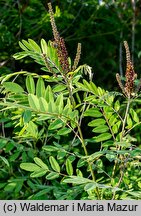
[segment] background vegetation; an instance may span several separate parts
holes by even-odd
[[[60,34],[65,40],[71,57],[75,57],[74,48],[78,42],[82,43],[82,48],[81,63],[85,63],[89,65],[93,68],[95,82],[104,87],[108,85],[108,89],[111,89],[116,86],[115,81],[115,73],[119,71],[119,64],[122,60],[119,54],[122,41],[127,40],[131,49],[135,61],[136,71],[140,71],[141,66],[139,53],[141,45],[140,34],[141,18],[140,7],[141,9],[140,1],[119,1],[105,1],[91,0],[59,1],[51,1],[55,12],[55,18]],[[47,7],[47,1],[29,0],[18,1],[10,0],[2,0],[0,3],[0,14],[1,18],[0,29],[0,49],[1,67],[1,75],[10,71],[17,71],[22,69],[32,71],[33,64],[26,60],[26,65],[24,61],[15,63],[14,59],[12,57],[13,53],[19,51],[18,40],[31,38],[37,42],[42,38],[47,40],[52,39],[49,17]]]
[[[140,37],[141,15],[141,8],[140,1],[99,1],[95,0],[67,1],[52,1],[56,24],[61,37],[65,39],[67,49],[72,62],[75,57],[78,42],[82,44],[82,50],[79,65],[83,65],[72,75],[73,101],[68,102],[69,89],[64,89],[58,73],[56,79],[58,83],[50,79],[46,80],[48,73],[40,68],[46,66],[39,57],[34,55],[39,49],[32,40],[39,44],[43,52],[46,46],[51,50],[50,59],[54,62],[57,57],[54,49],[50,44],[46,45],[45,41],[54,40],[46,0],[27,0],[23,1],[3,0],[0,3],[0,68],[1,79],[0,150],[0,199],[7,199],[121,199],[140,199],[141,180],[140,171],[140,131],[140,94],[134,96],[130,109],[126,117],[126,106],[128,101],[118,93],[111,93],[120,89],[115,77],[117,72],[124,77],[126,68],[125,54],[123,50],[123,41],[127,39],[131,52],[131,57],[139,78],[141,65],[140,57],[141,41]],[[37,109],[34,105],[34,100],[40,105],[42,99],[38,101],[41,96],[49,102],[59,106],[59,101],[64,101],[64,105],[60,105],[63,113],[67,106],[70,109],[64,123],[58,121],[53,114],[51,120],[46,117],[44,121],[41,117],[43,110]],[[103,119],[103,112],[111,113],[106,118],[111,123],[108,128],[113,128],[113,123],[117,123],[117,128],[113,129],[115,136],[107,135],[106,139],[100,136],[97,141],[92,138],[107,133],[107,125]],[[123,128],[124,119],[126,123],[124,127],[127,136],[119,138]],[[101,121],[102,128],[97,128],[97,122],[89,123],[93,120]],[[28,53],[20,54],[22,47],[28,49]],[[41,86],[51,97],[47,98],[41,90]],[[77,137],[79,123],[82,128]],[[126,174],[123,178],[122,173],[126,166]],[[23,43],[19,48],[19,40]],[[68,176],[76,176],[69,180]],[[66,127],[66,131],[59,131]],[[33,172],[31,176],[27,171]],[[10,103],[16,103],[15,107]],[[93,133],[89,127],[93,127]],[[92,170],[96,174],[94,178]],[[75,124],[68,119],[74,120]],[[138,78],[136,84],[140,83]],[[88,156],[85,149],[86,144]],[[13,58],[14,53],[18,54]],[[13,75],[14,71],[18,73]],[[12,85],[11,83],[20,85]],[[103,108],[107,106],[111,108]]]

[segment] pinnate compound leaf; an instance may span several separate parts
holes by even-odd
[[[27,55],[28,57],[28,52],[27,54],[24,50],[23,52],[19,52],[14,54],[13,57],[17,60],[19,60],[26,57]]]
[[[46,54],[47,56],[48,51],[48,47],[46,41],[43,39],[41,39],[41,47],[43,54]]]
[[[96,127],[92,130],[92,131],[96,133],[103,133],[108,131],[109,129],[110,128],[106,125],[101,125]]]
[[[86,165],[86,161],[82,158],[80,158],[77,163],[77,168],[79,168]]]
[[[32,39],[28,39],[28,42],[32,48],[32,50],[33,50],[38,53],[41,53],[41,50],[37,43],[33,40]]]
[[[43,80],[40,76],[37,82],[36,89],[36,93],[37,97],[44,97],[45,91],[45,85]]]
[[[41,169],[37,170],[30,174],[30,177],[35,178],[44,176],[47,172],[48,171],[42,168],[39,168]]]
[[[53,91],[54,93],[59,92],[61,92],[66,89],[66,86],[62,84],[57,84],[53,89]]]
[[[63,111],[64,105],[63,94],[59,94],[57,97],[57,98],[55,102],[57,108],[60,115]]]
[[[112,126],[117,122],[117,118],[116,114],[115,114],[111,115],[111,117],[109,118],[109,122],[110,126]]]
[[[28,97],[29,104],[32,109],[37,110],[39,111],[40,107],[39,102],[39,100],[37,96],[32,94],[29,94]]]
[[[50,156],[49,159],[50,164],[53,170],[59,173],[60,173],[60,167],[58,163],[54,157],[52,156]]]
[[[121,121],[118,121],[117,123],[113,125],[112,130],[114,134],[117,133],[118,133],[120,125],[121,125]]]
[[[77,82],[76,85],[78,88],[79,89],[87,91],[88,89],[84,86],[86,85],[81,84],[83,83]]]
[[[119,100],[117,100],[114,105],[114,109],[117,111],[119,111],[120,107],[120,103]]]
[[[94,160],[99,158],[105,154],[104,152],[100,151],[98,152],[96,152],[88,156],[87,157],[87,161],[94,161]]]
[[[80,169],[76,169],[76,172],[77,176],[82,177],[83,177],[83,174]]]
[[[50,86],[48,85],[45,91],[45,98],[48,103],[50,102],[54,102],[54,95]]]
[[[48,170],[48,167],[40,158],[36,157],[35,156],[34,160],[36,164],[44,169]]]
[[[97,187],[97,183],[96,182],[93,182],[86,184],[84,188],[84,190],[89,192],[90,191],[96,188]]]
[[[63,125],[63,123],[61,119],[56,119],[51,123],[50,124],[48,128],[48,130],[56,130],[62,127]]]
[[[130,114],[131,114],[133,120],[137,123],[139,122],[139,118],[136,112],[134,112],[136,111],[131,108],[130,110]]]
[[[66,135],[72,131],[70,128],[65,127],[61,129],[57,132],[57,135]]]
[[[27,47],[25,46],[24,45],[24,44],[19,41],[19,45],[24,51],[28,51]]]
[[[38,135],[38,128],[36,124],[34,122],[30,121],[28,124],[28,127],[26,129],[27,133],[31,136],[37,139]]]
[[[99,96],[103,96],[105,94],[105,90],[100,87],[97,88],[98,94]]]
[[[73,174],[73,167],[71,162],[68,158],[66,161],[66,170],[68,174],[68,175],[72,176]]]
[[[1,156],[0,157],[0,162],[2,160],[9,168],[10,165],[8,161],[5,157]]]
[[[92,182],[92,180],[89,180],[89,179],[77,176],[70,176],[70,177],[63,180],[64,183],[69,183],[76,184],[80,185],[78,184],[84,184]]]
[[[7,91],[9,91],[15,93],[23,93],[24,91],[24,90],[21,86],[16,83],[12,82],[4,82],[3,85]]]
[[[93,127],[101,125],[103,125],[107,122],[103,119],[101,118],[93,120],[87,124],[89,125],[87,126]]]
[[[46,100],[42,97],[39,98],[40,111],[44,112],[48,112],[48,104]]]
[[[90,91],[91,91],[91,87],[89,83],[84,79],[83,78],[83,83],[86,88]]]
[[[102,115],[102,113],[96,108],[91,108],[87,110],[86,110],[84,114],[84,116],[97,117],[101,117]]]
[[[26,82],[26,86],[28,93],[35,94],[35,85],[34,81],[33,76],[29,75],[28,77],[27,75]]]
[[[27,123],[31,120],[32,114],[30,110],[25,110],[23,114],[23,117],[24,123]]]
[[[43,146],[42,149],[48,152],[58,151],[57,150],[59,149],[57,147],[49,145],[45,145],[47,146]]]
[[[41,168],[39,166],[33,163],[21,163],[20,166],[20,168],[25,170],[28,171],[32,172],[35,171],[39,170]]]
[[[129,113],[128,115],[127,113],[127,124],[126,128],[128,129],[132,128],[133,124],[132,120]]]
[[[59,173],[54,172],[50,172],[46,177],[47,180],[51,180],[55,179],[59,177]]]
[[[113,136],[109,133],[104,133],[99,135],[95,137],[93,137],[93,138],[95,142],[100,142],[108,140]]]
[[[120,142],[114,142],[115,147],[116,146],[125,147],[127,148],[131,146],[131,143],[124,141]]]
[[[93,93],[97,95],[98,93],[96,85],[91,81],[90,82],[90,86]]]
[[[31,43],[30,45],[26,40],[22,40],[22,44],[29,50],[34,50],[32,46],[31,47]]]

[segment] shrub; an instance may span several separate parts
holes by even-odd
[[[141,150],[138,141],[135,137],[134,129],[139,127],[140,124],[139,115],[136,111],[136,104],[141,101],[139,91],[140,85],[133,67],[127,42],[124,42],[127,60],[127,67],[124,82],[118,73],[116,76],[118,83],[122,91],[122,93],[105,90],[96,86],[92,80],[93,74],[91,67],[85,64],[78,66],[81,53],[81,44],[78,44],[74,61],[72,61],[68,55],[64,40],[59,34],[55,23],[54,16],[50,2],[48,5],[54,40],[46,42],[43,38],[39,46],[33,39],[23,40],[18,43],[23,51],[15,54],[14,57],[17,60],[27,57],[31,58],[41,66],[41,73],[39,74],[32,72],[22,71],[9,74],[1,77],[1,90],[2,96],[0,104],[1,108],[1,116],[2,132],[0,145],[1,151],[0,159],[2,160],[1,171],[1,176],[2,182],[0,186],[2,190],[1,199],[140,199],[141,195],[140,191],[141,185],[140,168]],[[21,86],[18,82],[19,78],[24,80],[25,85]]]

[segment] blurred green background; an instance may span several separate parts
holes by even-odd
[[[82,47],[81,64],[89,64],[93,69],[94,76],[93,77],[95,83],[109,90],[113,90],[117,88],[117,83],[115,77],[115,75],[118,71],[121,75],[125,73],[125,52],[123,48],[123,41],[127,39],[134,61],[136,73],[140,74],[141,63],[140,59],[141,41],[140,32],[141,34],[141,2],[137,0],[71,0],[52,0],[52,4],[55,14],[56,23],[61,36],[64,37],[69,53],[70,57],[75,57],[77,43],[82,42]],[[31,38],[39,44],[41,37],[48,41],[53,38],[48,11],[47,3],[51,1],[49,0],[1,0],[0,3],[0,74],[3,75],[13,71],[26,70],[33,72],[39,71],[39,66],[32,62],[26,59],[17,62],[13,59],[12,55],[20,50],[18,43],[19,40]]]

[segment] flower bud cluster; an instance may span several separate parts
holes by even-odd
[[[129,48],[127,41],[124,41],[124,45],[126,52],[126,68],[125,81],[125,85],[122,84],[120,75],[117,72],[116,77],[116,78],[121,89],[125,96],[129,98],[133,96],[131,95],[134,95],[135,91],[135,84],[134,82],[137,77],[137,74],[135,73],[133,64],[131,60]]]

